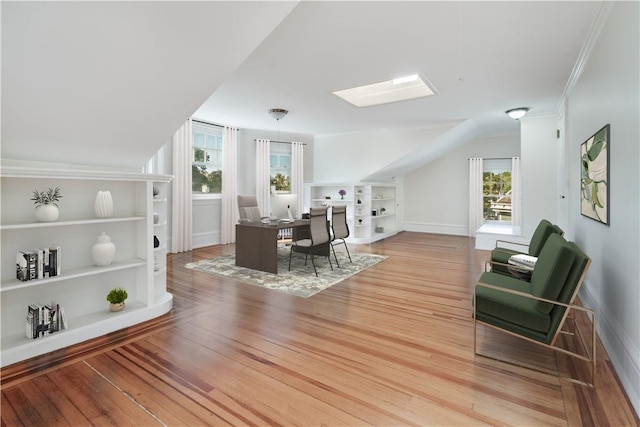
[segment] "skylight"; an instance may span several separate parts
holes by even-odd
[[[333,92],[333,94],[357,107],[364,107],[400,101],[422,97],[432,96],[437,94],[436,90],[428,85],[419,75],[415,74],[414,75],[406,76],[371,84]]]

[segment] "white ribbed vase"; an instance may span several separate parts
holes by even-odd
[[[95,202],[95,213],[98,218],[108,218],[112,216],[113,212],[113,200],[110,191],[98,191]]]
[[[97,266],[104,266],[109,265],[112,261],[114,257],[115,253],[115,244],[111,242],[111,238],[103,231],[102,234],[98,236],[97,241],[92,247],[91,252],[92,257],[94,261]]]

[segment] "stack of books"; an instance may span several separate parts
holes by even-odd
[[[16,258],[16,278],[22,281],[26,281],[40,279],[60,275],[61,271],[61,255],[60,246],[53,246],[48,248],[40,248],[33,250],[18,252]]]
[[[46,336],[52,333],[69,328],[68,327],[66,316],[62,307],[54,302],[46,305],[38,304],[29,304],[26,317],[26,336],[30,339],[35,339]]]
[[[518,254],[510,257],[508,261],[509,264],[522,270],[533,271],[538,258],[529,255],[523,254]]]

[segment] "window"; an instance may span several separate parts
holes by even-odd
[[[291,144],[272,142],[270,145],[270,177],[271,193],[291,193]]]
[[[222,189],[222,170],[223,160],[222,129],[216,126],[193,121],[192,126],[193,137],[192,141],[193,151],[192,176],[192,192],[201,194],[214,193],[221,193]]]
[[[511,166],[511,159],[485,159],[483,163],[483,216],[485,221],[493,221],[510,223],[512,216],[511,193],[511,179],[512,175]]]

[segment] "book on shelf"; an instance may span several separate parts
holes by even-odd
[[[60,274],[61,268],[61,253],[60,246],[55,245],[49,248],[39,248],[35,250],[19,251],[16,255],[16,278],[21,281],[27,281],[56,276]]]
[[[36,339],[67,328],[68,326],[63,308],[58,304],[53,303],[49,304],[30,304],[27,309],[25,334],[30,339]]]

